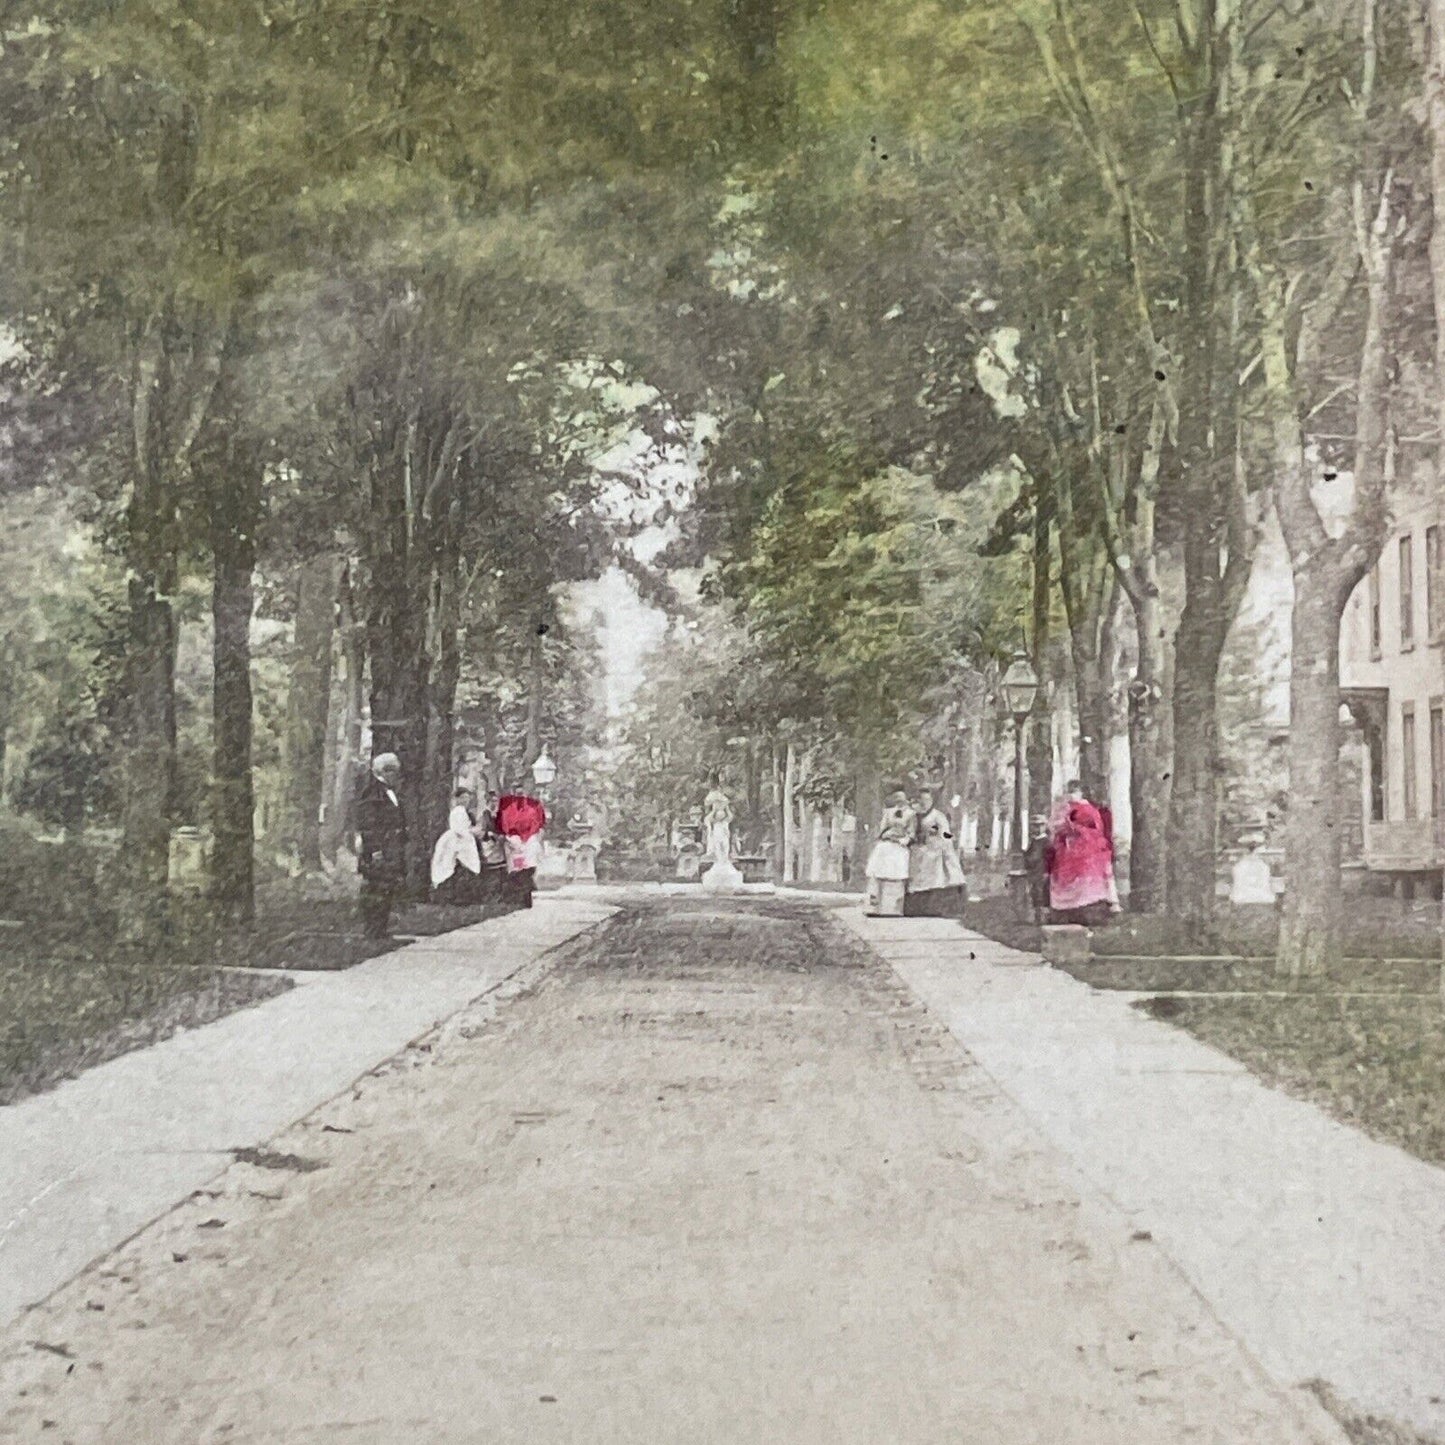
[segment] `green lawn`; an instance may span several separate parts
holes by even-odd
[[[1169,958],[1211,956],[1233,960],[1263,961],[1274,954],[1277,923],[1271,911],[1236,910],[1223,903],[1214,922],[1204,931],[1189,928],[1173,917],[1158,915],[1136,916],[1126,913],[1093,933],[1092,947],[1095,958]],[[1403,915],[1389,899],[1352,899],[1343,942],[1346,959],[1372,961],[1384,958],[1437,962],[1441,955],[1439,916],[1433,909],[1425,914]],[[1036,953],[1042,941],[1039,926],[1014,919],[1012,902],[998,894],[970,903],[966,924],[1012,947]]]
[[[1314,1102],[1339,1119],[1434,1164],[1445,1164],[1445,1012],[1438,993],[1426,997],[1362,998],[1323,994],[1296,997],[1160,998],[1141,1001],[1140,1008],[1181,1028],[1237,1059],[1267,1083]]]
[[[0,926],[0,1105],[53,1085],[81,1070],[291,988],[290,970],[344,968],[399,946],[360,936],[355,902],[345,898],[320,900],[282,891],[264,895],[253,931],[215,930],[199,905],[178,908],[174,934],[161,949],[138,950],[117,943],[115,921],[94,909]],[[416,907],[402,911],[393,923],[397,934],[432,935],[481,920],[484,911]],[[264,969],[266,974],[234,972],[237,967]]]
[[[1440,964],[1437,960],[1353,958],[1342,960],[1321,977],[1294,980],[1276,975],[1271,958],[1155,958],[1098,956],[1086,964],[1064,966],[1071,975],[1100,989],[1140,992],[1262,993],[1286,992],[1307,995],[1353,993],[1418,994],[1435,996],[1439,990]]]
[[[1237,1058],[1267,1083],[1314,1102],[1341,1120],[1434,1163],[1445,1164],[1445,1013],[1441,993],[1441,946],[1434,916],[1399,916],[1388,900],[1360,899],[1347,928],[1345,957],[1320,978],[1292,980],[1276,976],[1272,964],[1274,918],[1224,908],[1207,935],[1191,934],[1171,918],[1125,916],[1094,932],[1091,962],[1067,966],[1067,973],[1096,988],[1163,995],[1141,1001],[1137,1006]],[[1038,951],[1039,928],[1013,919],[1011,901],[996,895],[971,905],[967,925],[1014,948]]]
[[[1274,919],[1225,909],[1207,936],[1191,935],[1173,919],[1123,917],[1093,935],[1094,958],[1065,970],[1094,988],[1153,994],[1135,1006],[1240,1060],[1263,1081],[1314,1102],[1338,1119],[1430,1162],[1445,1165],[1445,1008],[1442,1004],[1440,942],[1433,918],[1393,916],[1388,900],[1359,900],[1346,936],[1347,955],[1321,977],[1298,980],[1277,977],[1272,966]],[[1039,929],[1013,920],[1009,901],[996,896],[971,907],[969,925],[1014,947],[1034,951],[1039,947]]]
[[[4,937],[0,945],[0,1105],[48,1087],[78,1071],[188,1027],[196,1026],[293,986],[283,974],[259,976],[184,965],[147,963],[119,952],[106,957],[90,958]]]

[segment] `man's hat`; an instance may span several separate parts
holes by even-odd
[[[905,806],[909,804],[910,800],[906,792],[902,790],[897,790],[889,795],[885,801],[885,805],[890,807]]]

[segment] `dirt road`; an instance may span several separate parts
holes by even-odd
[[[637,906],[564,952],[548,972],[499,1008],[478,1008],[253,1158],[18,1324],[0,1359],[0,1438],[76,1442],[676,1442],[1160,1444],[1177,1441],[1290,1445],[1316,1439],[1292,1398],[1266,1381],[1152,1244],[1105,1205],[1080,1199],[1058,1159],[876,958],[838,932],[820,909],[752,902]]]

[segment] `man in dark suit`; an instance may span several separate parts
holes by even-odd
[[[372,938],[388,938],[391,911],[406,882],[406,821],[397,790],[401,775],[400,761],[394,753],[381,753],[373,759],[372,774],[363,789],[359,805],[360,846],[357,866],[362,878],[360,906],[365,933]]]

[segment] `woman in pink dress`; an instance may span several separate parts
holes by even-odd
[[[1066,797],[1054,808],[1046,857],[1049,886],[1049,909],[1057,922],[1099,922],[1120,908],[1113,870],[1112,818],[1108,809],[1098,807],[1087,799],[1079,782],[1070,781]]]
[[[525,795],[505,794],[498,799],[494,826],[503,839],[507,866],[503,895],[503,902],[512,907],[532,908],[535,890],[536,871],[542,855],[543,833],[547,820],[545,809],[540,801]]]

